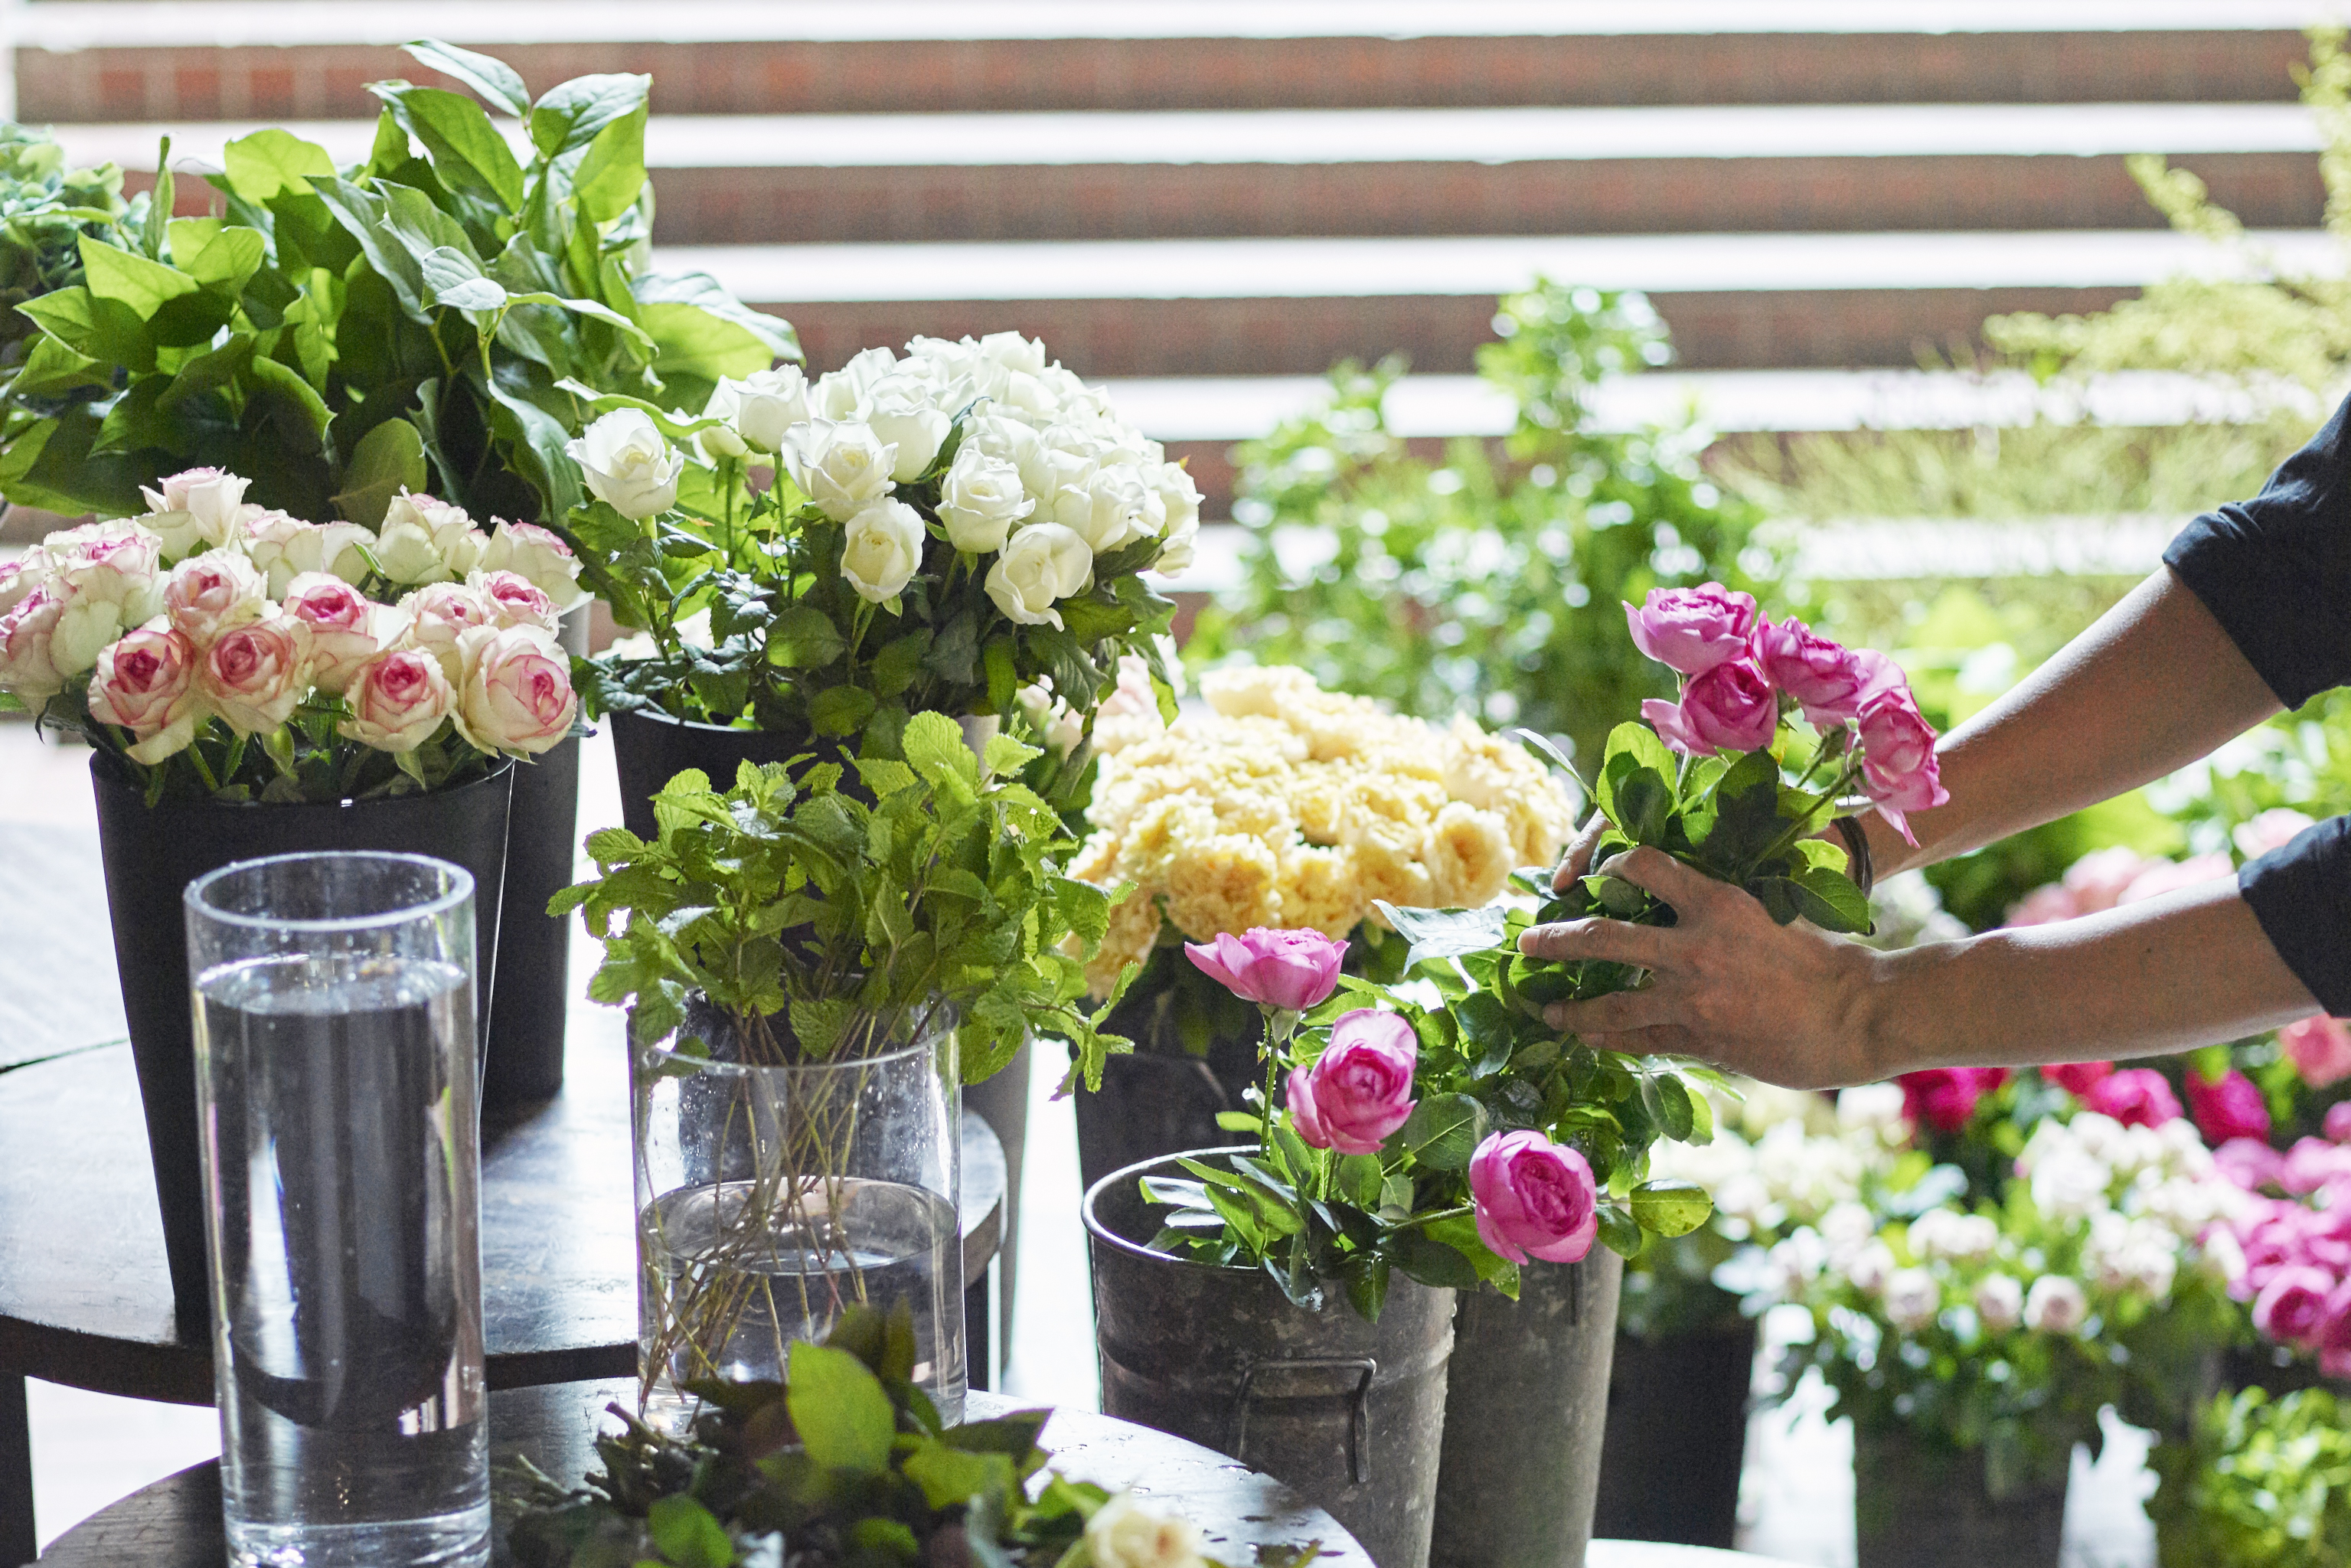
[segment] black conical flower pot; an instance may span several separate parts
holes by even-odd
[[[480,780],[447,790],[383,799],[311,805],[225,804],[209,800],[145,803],[143,792],[101,754],[91,761],[102,856],[124,1006],[140,1085],[181,1335],[194,1343],[208,1331],[208,1300],[191,1003],[183,894],[194,878],[233,862],[297,852],[376,851],[427,854],[459,865],[473,875],[475,897],[477,1039],[489,1040],[509,810],[516,768],[504,763]]]
[[[641,840],[651,841],[658,835],[652,800],[677,773],[692,768],[704,773],[716,789],[730,789],[742,761],[761,765],[784,762],[806,753],[821,753],[830,760],[845,761],[849,754],[838,740],[816,740],[805,732],[781,732],[729,727],[678,719],[659,711],[613,712],[604,716],[611,730],[621,794],[623,826]]]

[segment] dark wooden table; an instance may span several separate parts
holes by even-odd
[[[1181,1439],[1095,1414],[1061,1410],[1047,1424],[1041,1439],[1065,1474],[1114,1490],[1131,1488],[1184,1513],[1202,1528],[1211,1555],[1238,1567],[1256,1561],[1254,1547],[1321,1542],[1331,1568],[1371,1568],[1369,1558],[1337,1522],[1281,1483]],[[218,1465],[215,1460],[188,1469],[110,1506],[60,1537],[38,1561],[40,1568],[218,1568],[225,1559]],[[521,1452],[558,1479],[578,1479],[593,1465],[590,1436],[607,1403],[633,1398],[633,1383],[580,1382],[495,1393],[489,1402],[493,1468]],[[975,1393],[967,1411],[973,1418],[1000,1415],[1020,1406],[1000,1396]],[[506,1510],[500,1510],[496,1558],[503,1563]]]
[[[176,1330],[143,1124],[128,1045],[113,1045],[0,1071],[0,1565],[26,1562],[35,1552],[23,1379],[29,1377],[121,1396],[201,1406],[214,1401],[210,1344],[183,1343]],[[619,1013],[581,1004],[574,1009],[565,1091],[526,1120],[483,1129],[483,1264],[488,1381],[492,1389],[633,1376],[637,1352],[637,1306],[626,1058]],[[1001,1145],[976,1115],[963,1120],[964,1270],[974,1385],[987,1387],[995,1367],[991,1274],[1001,1234],[1005,1171]]]

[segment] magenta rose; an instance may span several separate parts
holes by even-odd
[[[1311,929],[1280,929],[1255,927],[1238,936],[1220,932],[1210,944],[1187,944],[1185,950],[1196,967],[1243,999],[1283,1010],[1301,1013],[1326,999],[1335,988],[1346,944]]]
[[[2095,1087],[2115,1072],[2112,1061],[2093,1061],[2081,1062],[2043,1065],[2039,1070],[2043,1078],[2056,1084],[2078,1099],[2087,1096]]]
[[[1553,1262],[1576,1262],[1588,1254],[1597,1232],[1597,1192],[1590,1165],[1577,1150],[1553,1143],[1536,1130],[1490,1134],[1475,1151],[1468,1168],[1474,1218],[1479,1235],[1492,1251],[1512,1263],[1524,1263],[1529,1257]]]
[[[1715,665],[1685,684],[1678,704],[1658,699],[1646,699],[1641,713],[1671,748],[1694,756],[1710,756],[1719,751],[1755,751],[1769,746],[1778,725],[1779,712],[1776,694],[1761,671],[1750,661],[1737,660]]]
[[[2288,1343],[2304,1343],[2314,1340],[2327,1319],[2328,1301],[2336,1281],[2325,1271],[2305,1265],[2294,1265],[2280,1269],[2262,1289],[2254,1301],[2252,1314],[2255,1329],[2273,1340]]]
[[[2338,1144],[2351,1142],[2351,1101],[2343,1101],[2328,1106],[2322,1124],[2322,1130],[2325,1137]]]
[[[1907,821],[1908,814],[1944,804],[1949,797],[1939,782],[1939,770],[1934,749],[1936,733],[1920,714],[1906,684],[1873,691],[1862,703],[1859,714],[1859,737],[1863,751],[1862,785],[1884,818],[1911,844],[1917,843]]]
[[[2191,1069],[2185,1076],[2191,1116],[2209,1145],[2216,1145],[2239,1137],[2266,1140],[2272,1127],[2271,1118],[2259,1090],[2242,1073],[2231,1068],[2217,1082],[2207,1082],[2200,1073]]]
[[[2320,1013],[2278,1030],[2279,1047],[2294,1066],[2307,1087],[2324,1088],[2351,1076],[2351,1030],[2343,1021]]]
[[[2318,1351],[2320,1370],[2325,1376],[2338,1379],[2351,1377],[2351,1280],[2337,1284],[2329,1296],[2324,1318],[2314,1337],[2314,1348]]]
[[[2167,1080],[2153,1069],[2120,1069],[2093,1087],[2084,1099],[2085,1108],[2126,1124],[2158,1127],[2180,1117],[2181,1108]]]
[[[1328,1048],[1311,1067],[1293,1070],[1289,1076],[1287,1101],[1296,1132],[1306,1144],[1348,1155],[1376,1155],[1386,1138],[1402,1126],[1414,1109],[1413,1078],[1418,1042],[1411,1024],[1395,1013],[1363,1008],[1343,1014],[1333,1023]]]
[[[2007,1070],[1995,1068],[1928,1069],[1900,1075],[1898,1081],[1905,1097],[1904,1115],[1915,1124],[1922,1123],[1946,1134],[1959,1130],[1971,1118],[1981,1096],[2003,1084],[2008,1077]]]
[[[1750,594],[1728,590],[1719,583],[1709,582],[1694,589],[1651,589],[1643,606],[1624,605],[1634,644],[1642,653],[1685,675],[1695,676],[1731,660],[1747,656],[1758,622],[1756,600]]]
[[[1766,618],[1760,622],[1754,639],[1757,662],[1772,685],[1797,700],[1809,722],[1823,727],[1858,717],[1862,702],[1876,690],[1901,679],[1898,670],[1883,655],[1870,651],[1848,649],[1813,632],[1793,615],[1777,625]]]

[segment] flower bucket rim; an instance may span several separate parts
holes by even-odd
[[[258,800],[231,801],[207,797],[201,799],[164,799],[148,807],[141,800],[141,809],[155,815],[168,811],[258,810],[277,811],[315,810],[347,810],[453,799],[467,791],[496,785],[517,773],[524,763],[509,755],[497,757],[480,777],[453,787],[366,798],[345,796],[331,800],[273,802]],[[90,770],[94,788],[144,797],[141,786],[121,776],[110,754],[92,748]]]
[[[1130,1256],[1172,1267],[1193,1269],[1214,1274],[1259,1276],[1262,1271],[1253,1267],[1208,1263],[1172,1256],[1120,1235],[1109,1228],[1096,1215],[1097,1198],[1118,1183],[1139,1180],[1143,1176],[1179,1159],[1253,1153],[1263,1145],[1253,1144],[1238,1144],[1180,1151],[1147,1158],[1107,1174],[1085,1191],[1081,1202],[1081,1217],[1088,1235]]]

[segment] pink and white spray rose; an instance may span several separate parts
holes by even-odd
[[[401,634],[402,645],[428,652],[437,658],[454,685],[464,677],[464,662],[457,644],[465,632],[499,624],[499,613],[478,591],[460,581],[431,584],[402,597],[395,609],[406,621]]]
[[[350,715],[340,727],[340,734],[363,745],[392,753],[411,752],[428,740],[450,715],[454,705],[454,690],[437,658],[411,647],[383,652],[359,669],[345,694]]]
[[[270,607],[265,580],[247,559],[239,554],[224,550],[208,552],[183,561],[167,578],[162,596],[163,608],[172,625],[203,650],[229,628],[263,618]]]
[[[458,733],[479,750],[533,757],[552,747],[569,734],[578,704],[569,678],[569,659],[549,632],[533,626],[486,626],[467,630],[456,643],[462,674],[456,685],[454,716]]]
[[[1552,1262],[1576,1262],[1587,1255],[1598,1233],[1597,1191],[1589,1164],[1581,1153],[1530,1129],[1489,1134],[1477,1148],[1468,1166],[1476,1229],[1489,1249],[1508,1261],[1522,1264],[1531,1258]]]
[[[1405,1123],[1414,1109],[1413,1082],[1419,1041],[1410,1023],[1395,1013],[1359,1008],[1334,1019],[1327,1049],[1312,1066],[1292,1070],[1288,1080],[1288,1104],[1299,1136],[1311,1147],[1334,1149],[1343,1155],[1376,1155],[1386,1139]]]
[[[494,528],[481,552],[478,569],[486,572],[510,571],[528,580],[547,596],[559,616],[586,602],[589,596],[578,586],[581,565],[569,545],[558,535],[539,525],[493,518]]]
[[[195,683],[206,710],[239,735],[264,735],[284,725],[308,689],[305,653],[307,632],[301,622],[278,613],[231,626],[201,647]]]
[[[292,579],[281,605],[283,612],[307,628],[311,683],[319,690],[336,695],[344,692],[356,670],[381,651],[384,642],[378,632],[379,622],[397,615],[371,601],[343,580],[323,572],[311,572]]]
[[[91,714],[99,722],[128,729],[135,739],[129,755],[142,764],[153,765],[187,747],[202,711],[194,678],[199,655],[193,643],[178,630],[165,625],[138,628],[101,651],[88,691]]]

